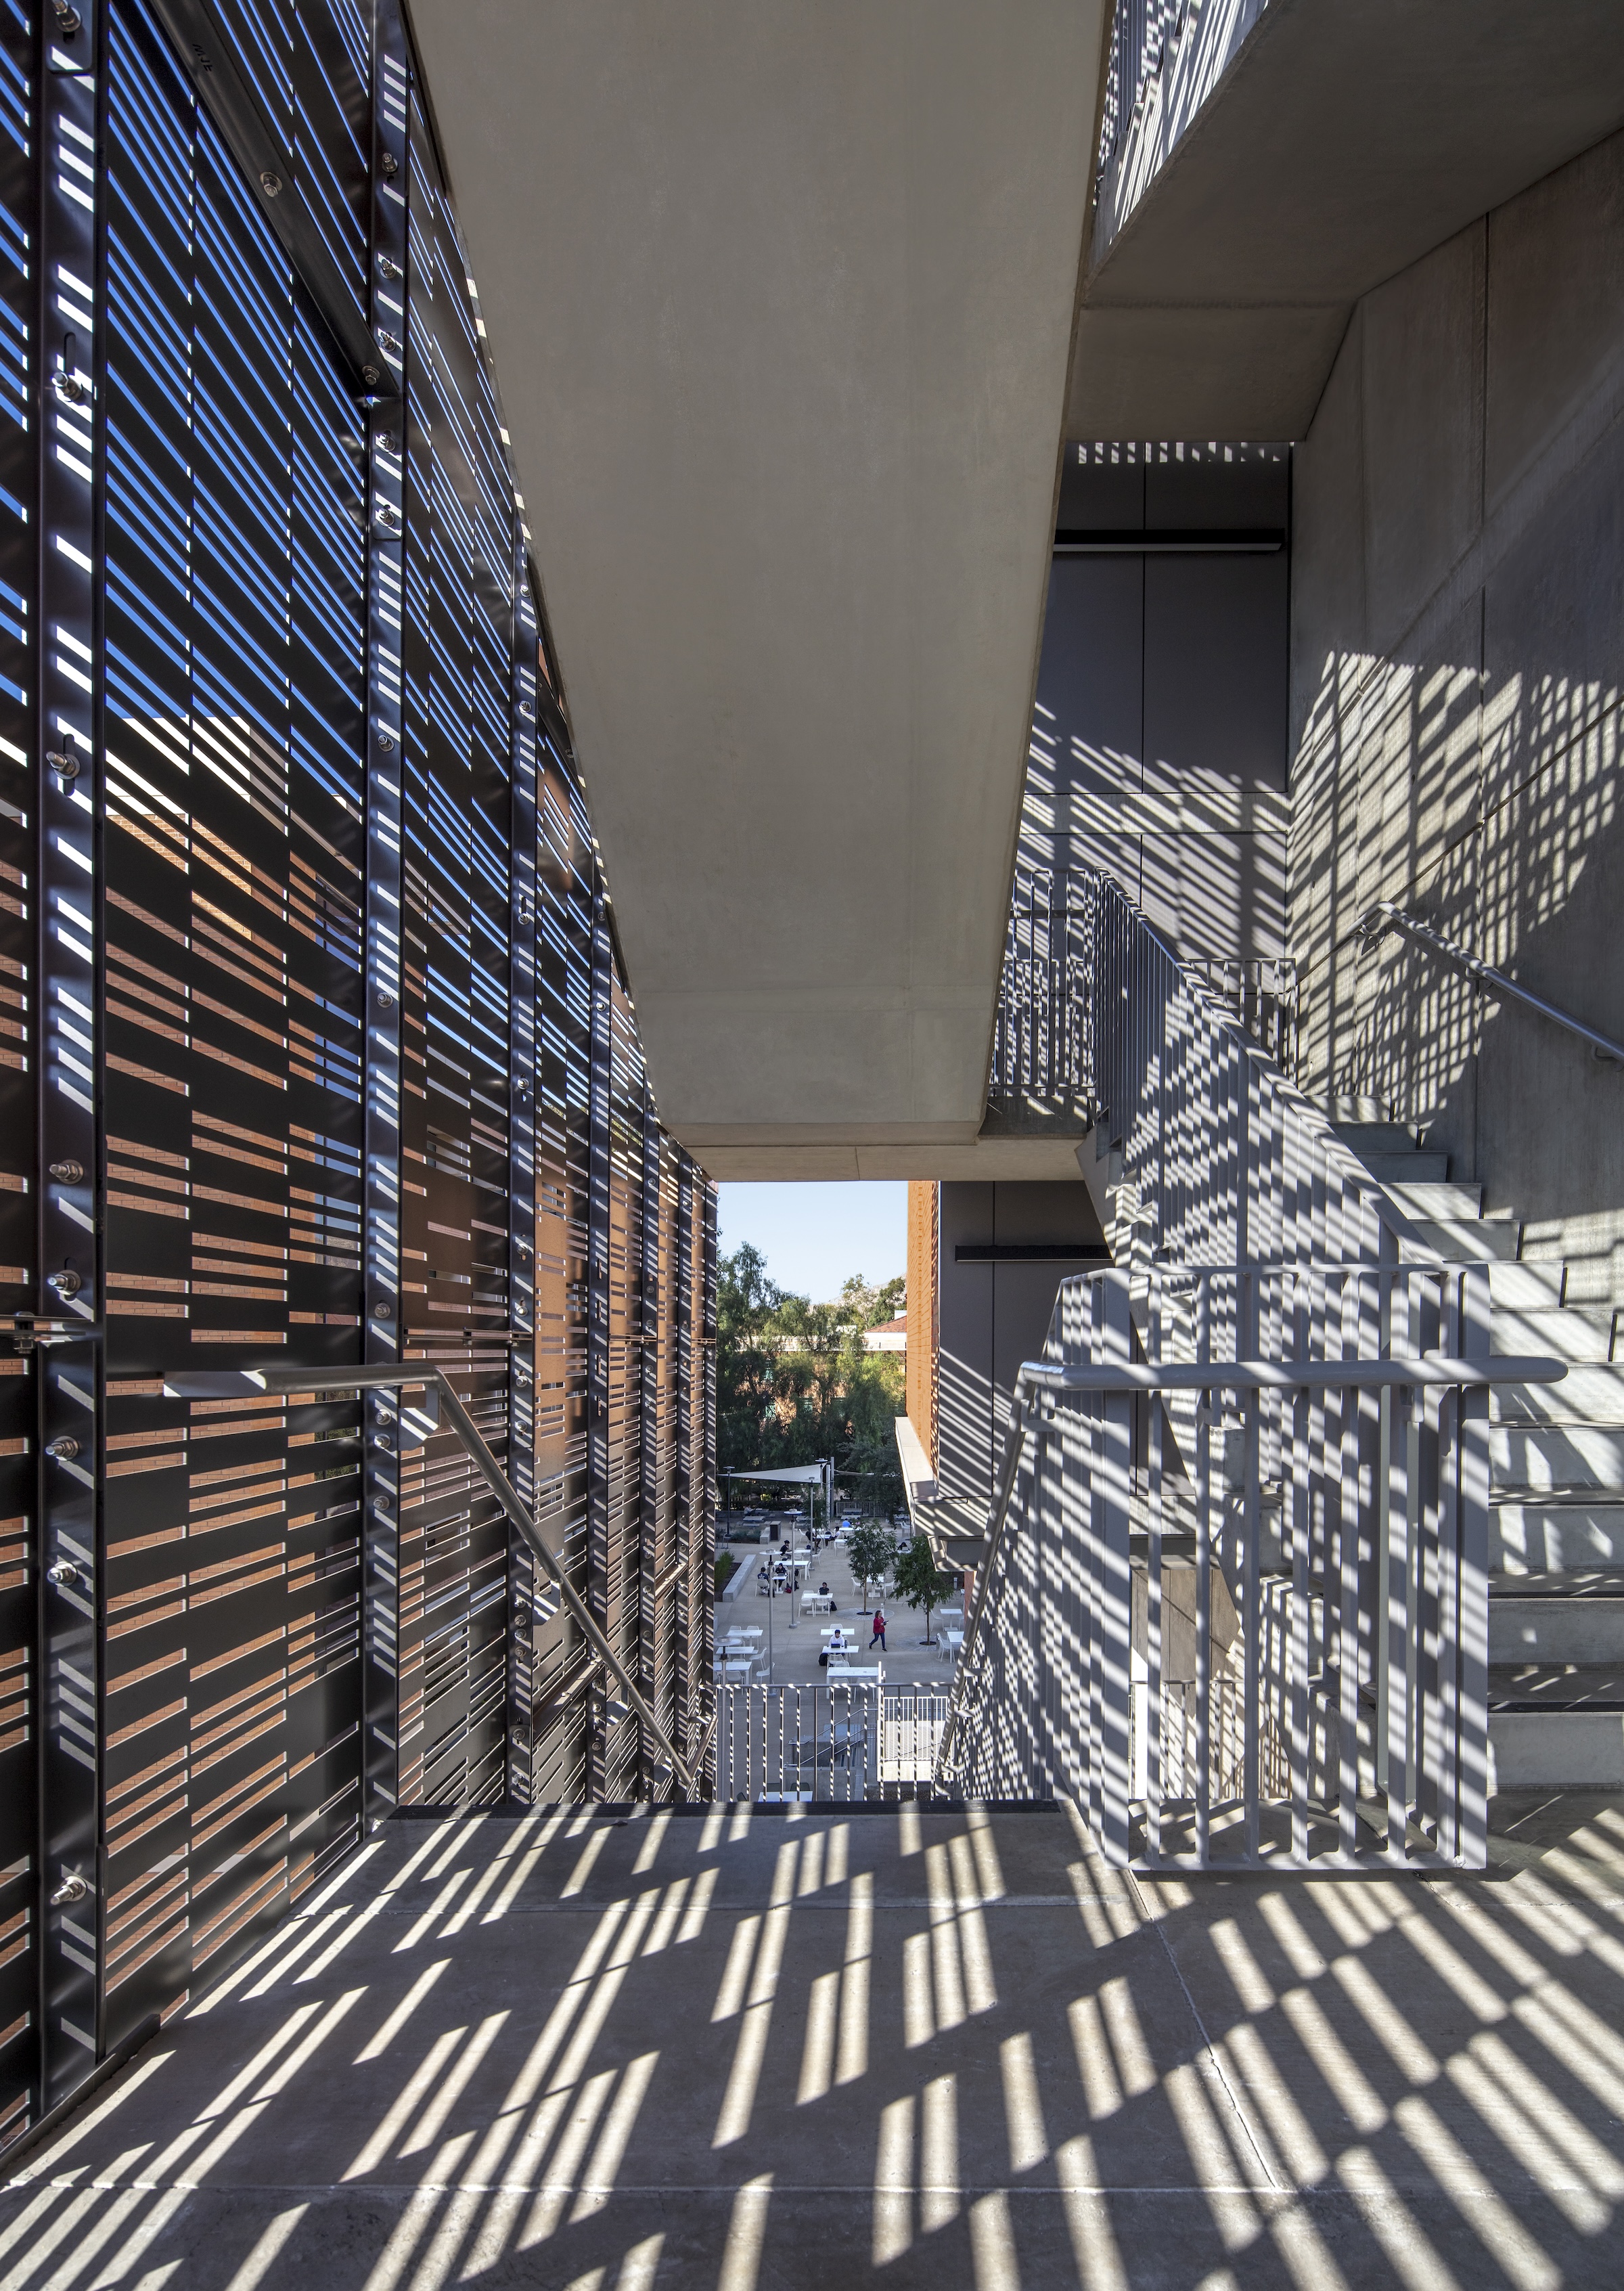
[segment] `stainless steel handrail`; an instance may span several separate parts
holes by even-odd
[[[318,1370],[285,1367],[237,1371],[181,1371],[165,1376],[165,1396],[189,1399],[307,1392],[321,1394],[413,1387],[435,1388],[451,1427],[599,1657],[622,1687],[629,1706],[671,1767],[685,1795],[695,1796],[717,1718],[713,1708],[691,1763],[679,1756],[613,1645],[547,1547],[535,1523],[443,1371],[431,1363],[404,1363],[392,1365]]]
[[[1419,1386],[1471,1387],[1557,1382],[1566,1377],[1567,1365],[1554,1357],[1500,1355],[1473,1359],[1431,1354],[1409,1358],[1388,1356],[1368,1360],[1068,1364],[1038,1362],[1023,1363],[1017,1375],[999,1477],[986,1530],[985,1555],[977,1571],[974,1604],[965,1620],[964,1647],[937,1752],[936,1777],[943,1784],[953,1779],[953,1757],[964,1714],[965,1692],[1007,1525],[1020,1462],[1039,1395],[1046,1391],[1097,1394],[1177,1391],[1412,1387]]]
[[[1390,902],[1379,902],[1369,910],[1357,926],[1356,936],[1373,947],[1388,931],[1396,930],[1431,950],[1480,985],[1520,1002],[1589,1043],[1596,1057],[1624,1065],[1624,1045],[1592,1028],[1469,953],[1422,920]]]

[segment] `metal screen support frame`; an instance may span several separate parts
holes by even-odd
[[[104,1663],[101,1606],[104,1365],[98,1339],[104,1315],[102,1245],[96,1212],[105,1170],[97,1072],[104,1047],[101,813],[100,623],[106,328],[85,322],[106,310],[100,210],[106,177],[95,160],[105,139],[105,12],[88,4],[68,33],[47,6],[37,10],[40,204],[35,253],[37,590],[35,610],[37,1012],[36,1267],[42,1315],[82,1324],[83,1338],[35,1350],[41,1580],[40,1777],[41,1995],[38,2013],[42,2114],[59,2104],[90,2072],[103,2050],[102,1978],[106,1915],[100,1785]]]
[[[591,956],[587,1146],[587,1603],[607,1643],[621,1619],[611,1599],[609,1514],[610,1388],[609,1359],[611,1202],[610,1129],[613,1082],[613,954],[603,884],[594,866]],[[607,1784],[608,1713],[601,1699],[589,1733],[588,1796],[603,1797]]]
[[[363,1356],[369,1367],[395,1362],[401,1343],[401,1090],[403,757],[402,663],[405,552],[406,409],[403,398],[372,403],[367,418],[367,675],[364,1073]],[[363,1828],[391,1811],[398,1800],[400,1764],[399,1627],[399,1444],[396,1410],[378,1393],[362,1411],[364,1739]],[[371,293],[382,293],[387,264],[403,299],[409,253],[405,176],[390,181],[383,167],[391,89],[404,121],[407,67],[403,32],[393,0],[382,0],[374,28],[373,110]]]
[[[537,635],[521,535],[515,520],[512,557],[512,677],[510,754],[511,788],[508,1016],[509,1049],[508,1268],[509,1322],[516,1339],[508,1355],[508,1452],[510,1472],[525,1507],[534,1515],[535,1501],[535,1351],[536,894],[537,797],[535,739]],[[527,1543],[517,1534],[511,1537],[508,1572],[506,1789],[511,1801],[528,1805],[532,1795],[534,1665],[530,1633],[535,1569]]]

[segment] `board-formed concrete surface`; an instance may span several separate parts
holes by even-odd
[[[933,1813],[902,1805],[850,1816],[741,1810],[398,1821],[44,2144],[20,2160],[0,2199],[0,2281],[7,2291],[258,2291],[258,2286],[403,2291],[466,2283],[571,2291],[774,2291],[857,2281],[980,2291],[1404,2285],[1423,2291],[1618,2285],[1624,2142],[1624,1801],[1572,1797],[1498,1802],[1493,1869],[1474,1880],[1135,1882],[1102,1870],[1066,1812]]]

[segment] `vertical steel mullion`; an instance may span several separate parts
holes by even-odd
[[[662,1231],[661,1139],[651,1086],[644,1071],[640,1181],[640,1269],[639,1314],[639,1441],[642,1556],[640,1582],[639,1679],[645,1697],[663,1718],[679,1753],[687,1754],[685,1699],[673,1675],[668,1708],[660,1709],[659,1674],[663,1633],[655,1588],[669,1560],[661,1538],[663,1449],[659,1424],[660,1256]],[[653,1770],[644,1765],[645,1787],[652,1786]]]
[[[366,757],[363,1072],[363,1358],[368,1366],[389,1364],[402,1356],[400,1257],[403,745],[402,701],[407,402],[403,377],[401,398],[373,404],[367,416]],[[400,1791],[398,1395],[374,1394],[363,1405],[364,1826],[392,1812]],[[408,168],[404,163],[408,127],[408,65],[403,30],[394,0],[382,0],[374,25],[370,293],[375,295],[385,262],[405,277],[409,267]],[[410,310],[410,282],[402,284],[401,301]],[[405,357],[412,355],[410,322],[406,323]],[[398,172],[386,173],[386,154]]]
[[[511,512],[511,669],[508,962],[508,1319],[511,1338],[507,1355],[508,1469],[514,1486],[534,1517],[536,1507],[536,1266],[537,752],[536,749],[538,634],[521,524],[515,507]],[[510,1531],[508,1554],[506,1781],[510,1800],[528,1805],[532,1797],[534,1678],[532,1619],[535,1564],[523,1539]]]
[[[34,1355],[41,1613],[39,1701],[40,2108],[57,2106],[93,2068],[105,2043],[103,1982],[106,1914],[101,1810],[104,1659],[103,1524],[105,1366],[99,1340],[105,1318],[101,1249],[106,1178],[100,1080],[104,1052],[102,776],[102,624],[105,380],[105,12],[87,1],[76,30],[60,33],[48,5],[36,10],[38,118],[34,386],[37,479],[34,607],[36,1013],[36,1266],[39,1313],[84,1333]],[[83,302],[88,287],[96,322],[91,338],[61,301]]]
[[[592,896],[588,1091],[587,1377],[587,1599],[596,1619],[618,1648],[622,1624],[610,1535],[609,1504],[610,1117],[612,1082],[613,956],[604,887],[595,874]],[[607,1792],[607,1722],[593,1730],[588,1764],[588,1797],[599,1798]]]

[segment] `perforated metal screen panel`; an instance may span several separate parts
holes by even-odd
[[[709,1682],[714,1191],[659,1125],[535,607],[527,546],[477,303],[394,7],[105,0],[72,30],[0,14],[0,2141],[70,2094],[101,2057],[180,2006],[397,1805],[630,1796],[655,1786],[636,1723],[449,1435],[411,1446],[390,1396],[167,1399],[166,1371],[432,1361],[446,1371],[680,1751],[696,1740]]]

